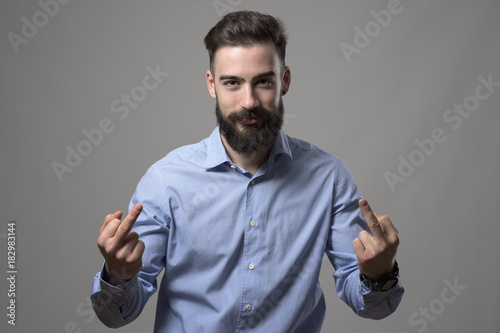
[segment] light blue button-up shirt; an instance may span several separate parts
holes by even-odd
[[[107,326],[118,327],[129,323],[139,315],[148,299],[157,289],[156,277],[165,269],[158,296],[155,332],[215,332],[300,332],[309,333],[320,332],[325,314],[325,300],[318,281],[323,254],[327,255],[334,268],[335,287],[340,298],[360,316],[379,319],[391,314],[397,307],[404,291],[401,283],[387,292],[370,292],[359,280],[359,272],[352,242],[362,229],[369,230],[357,203],[361,196],[350,173],[341,160],[306,142],[290,137],[280,132],[267,160],[254,175],[233,164],[227,155],[217,127],[210,137],[198,143],[175,150],[149,168],[139,183],[130,203],[130,208],[139,201],[144,207],[133,228],[146,245],[141,272],[125,284],[115,287],[102,280],[100,271],[94,278],[92,300],[97,315]]]

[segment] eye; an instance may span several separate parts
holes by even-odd
[[[257,85],[263,87],[268,87],[272,86],[274,82],[272,82],[274,81],[268,78],[264,78],[266,79],[259,79],[261,80],[257,81]]]
[[[236,80],[227,80],[229,81],[225,81],[223,84],[226,86],[230,87],[234,87],[239,84],[238,83]]]

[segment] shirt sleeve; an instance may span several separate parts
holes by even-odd
[[[123,326],[131,322],[138,317],[148,300],[157,291],[157,284],[156,279],[165,266],[166,246],[168,241],[170,217],[169,210],[165,208],[165,194],[162,180],[157,171],[152,166],[139,183],[129,205],[129,211],[135,203],[142,203],[143,210],[131,229],[139,234],[139,239],[145,243],[145,249],[142,260],[143,266],[140,272],[130,280],[121,285],[115,286],[111,285],[102,279],[103,267],[101,271],[96,274],[93,281],[91,298],[93,307],[98,318],[108,327],[115,328]]]
[[[356,238],[362,230],[370,231],[358,203],[361,196],[352,175],[343,162],[338,160],[333,195],[332,212],[329,237],[327,242],[326,253],[335,271],[333,275],[338,296],[359,316],[372,319],[381,319],[388,316],[395,311],[401,300],[404,290],[401,281],[387,292],[374,292],[360,283],[357,259],[351,242]]]

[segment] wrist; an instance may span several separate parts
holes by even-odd
[[[123,284],[129,280],[131,279],[125,279],[120,276],[116,276],[116,274],[112,274],[112,272],[116,272],[116,270],[112,269],[109,268],[107,262],[106,263],[103,268],[101,275],[102,279],[106,282],[114,286],[117,286]]]
[[[360,272],[360,282],[371,290],[376,292],[380,292],[387,291],[391,289],[398,283],[399,279],[399,268],[397,262],[395,261],[392,271],[379,277],[376,279],[370,279],[364,274]]]

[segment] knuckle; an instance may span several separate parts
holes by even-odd
[[[399,235],[394,235],[396,236],[392,239],[391,240],[391,244],[395,246],[399,246],[400,240],[398,236]]]
[[[399,244],[400,240],[398,235],[395,231],[394,233],[388,233],[386,239],[387,244],[392,247],[400,245]]]
[[[388,252],[390,248],[388,244],[384,243],[381,245],[380,245],[379,249],[380,253],[382,253],[383,254]]]
[[[103,231],[108,229],[109,230],[115,228],[118,223],[120,223],[120,220],[116,219],[111,220],[104,228]]]
[[[114,223],[114,224],[122,222],[120,221],[122,220],[115,218],[111,220],[110,223]]]
[[[368,262],[372,261],[375,257],[376,255],[374,251],[372,250],[367,250],[366,252],[365,250],[365,255],[364,259],[365,263]]]
[[[115,254],[115,256],[116,260],[124,262],[126,262],[127,258],[127,254],[122,251],[120,251]]]
[[[137,241],[139,240],[139,234],[137,232],[131,231],[133,232],[130,232],[128,236],[130,240]]]
[[[138,260],[138,258],[134,255],[129,255],[124,259],[125,263],[130,264],[136,264]]]
[[[389,220],[389,216],[387,215],[380,215],[379,220],[385,220],[383,221]]]
[[[108,241],[110,242],[107,242],[105,247],[105,251],[110,254],[115,254],[117,253],[119,249],[119,245],[117,242],[113,241]]]
[[[99,248],[103,248],[105,247],[105,243],[106,243],[104,238],[101,236],[99,237],[98,237],[97,241],[97,245]]]
[[[142,258],[142,255],[145,249],[145,243],[143,241],[139,240],[136,246],[139,248],[139,252]]]

